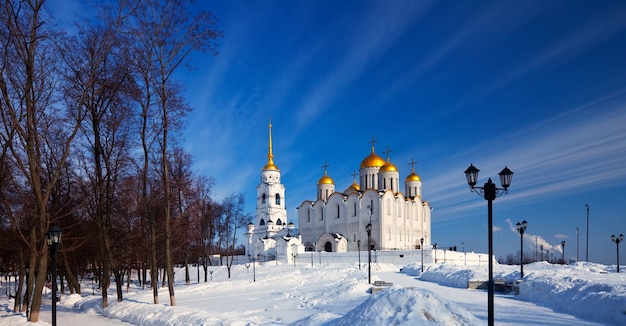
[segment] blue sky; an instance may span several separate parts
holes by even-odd
[[[519,252],[520,238],[514,223],[528,221],[524,252],[535,253],[535,243],[555,247],[550,251],[560,258],[560,242],[566,239],[565,257],[576,259],[576,226],[580,229],[578,258],[586,259],[586,204],[590,204],[589,257],[591,261],[615,264],[616,250],[609,236],[626,232],[626,2],[618,1],[265,1],[201,1],[218,16],[225,37],[219,40],[219,56],[195,55],[196,70],[179,75],[187,89],[187,99],[194,108],[185,131],[183,145],[193,156],[198,173],[216,178],[215,195],[218,199],[229,193],[245,192],[250,214],[254,212],[255,192],[267,154],[267,123],[272,117],[275,163],[281,170],[289,216],[297,224],[297,208],[303,200],[315,199],[317,181],[323,174],[324,161],[339,191],[349,187],[361,161],[370,153],[370,141],[374,133],[379,156],[389,146],[391,161],[399,168],[402,181],[410,171],[411,158],[419,162],[414,168],[423,180],[423,196],[434,208],[432,215],[432,239],[442,248],[456,245],[459,250],[487,252],[487,202],[469,191],[463,172],[471,162],[480,169],[480,185],[507,166],[515,173],[509,194],[494,200],[494,245],[496,257]]]

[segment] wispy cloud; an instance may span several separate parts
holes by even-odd
[[[469,102],[493,93],[525,75],[549,64],[561,64],[604,41],[608,39],[616,33],[622,31],[626,28],[626,20],[624,16],[622,7],[602,17],[598,16],[590,17],[589,20],[580,25],[568,35],[544,50],[534,56],[530,56],[528,61],[517,66],[516,68],[502,74],[502,78],[496,81],[491,85],[484,88],[474,96],[466,100],[458,106],[463,106]]]
[[[471,149],[472,153],[482,153],[481,166],[474,162],[482,171],[492,171],[494,176],[506,163],[515,172],[511,192],[505,198],[513,202],[534,199],[539,200],[547,194],[553,196],[561,192],[570,194],[614,185],[626,182],[626,128],[623,127],[626,122],[626,104],[611,106],[608,100],[582,112],[577,109],[545,121],[516,131],[507,136],[483,143]],[[462,182],[462,172],[467,166],[442,166],[443,171],[435,171],[440,176],[429,184],[429,197],[436,208],[438,203],[446,203],[440,216],[444,219],[462,218],[469,211],[485,204],[468,198],[467,191]],[[458,153],[448,161],[463,162],[473,156],[469,151]],[[499,162],[500,166],[490,162]]]
[[[326,72],[326,76],[318,82],[316,86],[305,96],[297,117],[298,127],[303,127],[314,121],[316,117],[323,115],[325,111],[329,109],[330,105],[342,91],[361,76],[363,72],[368,66],[376,63],[380,58],[406,30],[410,25],[424,13],[431,4],[419,2],[414,3],[408,2],[400,6],[393,6],[388,3],[374,2],[375,6],[369,9],[365,15],[350,29],[341,38],[349,41],[349,46],[342,57]]]

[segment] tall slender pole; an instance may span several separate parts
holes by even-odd
[[[617,253],[617,272],[618,274],[620,270],[619,255],[619,245],[620,241],[618,240],[616,241]]]
[[[588,255],[589,233],[589,204],[585,204],[586,210],[586,220],[587,224],[586,229],[586,261],[589,261]]]
[[[488,200],[488,265],[488,274],[489,272],[488,281],[488,326],[494,326],[494,292],[493,269],[493,237],[492,233],[493,227],[492,216],[493,212],[492,207],[492,202],[491,196]],[[485,188],[487,188],[488,184],[485,184]],[[489,184],[491,181],[489,178]],[[492,186],[495,188],[495,185]],[[487,189],[484,190],[487,192]]]
[[[518,222],[516,225],[517,230],[520,234],[520,278],[524,278],[523,265],[524,264],[523,257],[524,259],[523,250],[523,234],[524,234],[527,227],[527,222],[525,219],[522,223]]]
[[[579,229],[580,228],[576,227],[577,242],[575,243],[577,243],[576,250],[576,260],[578,263],[579,259]]]
[[[360,250],[360,245],[361,241],[359,240],[357,241],[358,251],[358,256],[359,266],[359,270],[361,270],[361,265]]]
[[[52,266],[52,325],[55,326],[57,325],[56,320],[56,313],[57,293],[57,282],[56,277],[57,279],[56,262],[57,246],[56,242],[51,244]]]

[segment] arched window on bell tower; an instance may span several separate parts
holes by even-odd
[[[266,195],[264,192],[262,195],[261,202],[264,203],[266,202]]]
[[[277,193],[275,196],[275,203],[276,205],[280,205],[280,195]]]

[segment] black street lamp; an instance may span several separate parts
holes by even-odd
[[[614,235],[611,236],[611,241],[615,243],[616,243],[617,253],[617,272],[618,274],[620,270],[619,255],[619,243],[623,241],[624,236],[625,235],[621,234],[617,237]]]
[[[423,274],[424,270],[424,252],[423,247],[424,239],[423,236],[420,240],[421,258],[421,271]]]
[[[566,242],[564,239],[562,242],[561,240],[562,252],[562,260],[565,265],[565,254],[564,249]]]
[[[434,262],[436,265],[437,260],[436,259],[437,247],[437,243],[435,243],[431,246],[433,247],[434,255]]]
[[[366,229],[368,237],[368,283],[372,284],[371,283],[371,237],[372,225],[373,224],[369,223],[366,225]]]
[[[586,210],[586,224],[587,222],[586,231],[586,259],[584,259],[588,262],[589,261],[588,256],[589,233],[589,204],[585,204]]]
[[[60,242],[62,230],[56,225],[52,224],[46,234],[46,238],[49,249],[51,254],[52,260],[52,325],[56,326],[56,320],[57,286],[56,279],[57,275],[56,266],[56,258],[58,246]]]
[[[523,265],[523,235],[527,227],[527,221],[524,220],[522,223],[519,222],[516,224],[517,230],[520,234],[520,274],[521,274],[520,278],[524,278]]]
[[[360,271],[361,269],[361,265],[360,250],[360,245],[361,241],[359,240],[357,240],[358,252],[359,269]]]
[[[471,192],[475,192],[479,195],[483,196],[488,202],[488,247],[489,255],[488,259],[489,265],[488,294],[488,326],[494,326],[494,292],[493,269],[493,236],[492,231],[493,227],[492,208],[492,202],[497,197],[508,192],[508,187],[510,186],[513,173],[507,166],[499,173],[502,188],[497,188],[490,177],[483,187],[476,187],[477,179],[479,170],[471,164],[464,172],[466,176],[469,187],[470,186]]]

